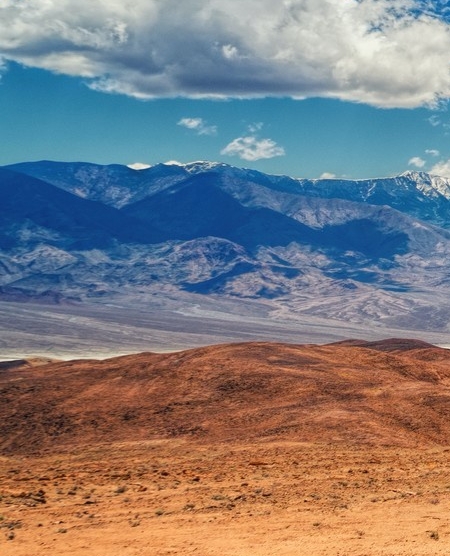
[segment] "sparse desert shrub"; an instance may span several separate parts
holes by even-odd
[[[435,531],[429,531],[430,538],[437,541],[438,539],[439,541],[439,535],[438,531],[433,530]]]

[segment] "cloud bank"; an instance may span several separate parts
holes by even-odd
[[[413,107],[436,104],[450,97],[450,26],[446,3],[414,0],[174,0],[4,0],[0,5],[0,59],[64,74],[83,77],[93,89],[145,99],[162,97],[221,98],[255,98],[269,96],[285,96],[300,98],[316,96],[342,99],[383,107]]]

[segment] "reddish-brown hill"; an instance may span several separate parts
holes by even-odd
[[[450,436],[450,352],[418,341],[387,340],[373,343],[350,341],[325,346],[266,343],[248,343],[213,346],[168,354],[143,353],[101,361],[89,360],[50,363],[37,366],[7,366],[0,369],[0,449],[4,454],[41,452],[78,445],[163,438],[185,437],[202,442],[210,442],[282,439],[301,441],[367,443],[410,446],[435,443],[447,443]]]

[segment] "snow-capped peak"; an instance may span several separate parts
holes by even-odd
[[[441,195],[450,201],[450,179],[435,175],[431,175],[425,172],[408,171],[401,174],[400,176],[411,180],[415,182],[417,189],[421,191],[426,195],[432,196]]]
[[[210,171],[219,168],[225,168],[230,166],[222,162],[200,161],[194,161],[186,164],[182,165],[186,171],[193,174],[201,172]]]

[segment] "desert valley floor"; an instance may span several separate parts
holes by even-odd
[[[37,458],[2,458],[2,522],[1,549],[4,556],[66,555],[155,556],[199,554],[204,556],[383,555],[391,556],[448,554],[450,543],[450,496],[447,448],[418,449],[300,443],[225,443],[212,446],[177,440],[155,440],[90,447],[78,447],[70,451]]]
[[[260,342],[220,345],[167,354],[144,353],[102,361],[88,360],[64,362],[22,361],[0,366],[0,486],[0,551],[4,556],[73,555],[123,556],[214,555],[244,556],[295,555],[421,556],[448,554],[450,547],[450,352],[418,341],[388,340],[377,342],[342,342],[326,346],[281,344]]]

